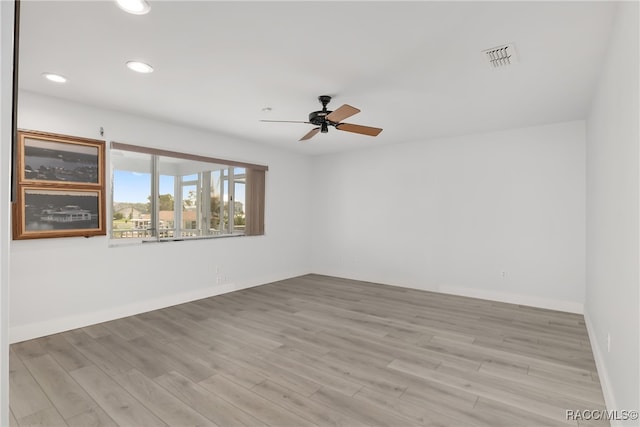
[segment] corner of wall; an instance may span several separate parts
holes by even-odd
[[[611,383],[605,363],[602,349],[600,348],[592,321],[587,308],[585,308],[584,315],[585,323],[589,338],[590,343],[594,357],[598,374],[600,381],[605,401],[606,408],[617,408],[617,406]]]

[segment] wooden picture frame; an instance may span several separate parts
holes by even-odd
[[[62,186],[69,185],[76,185],[100,187],[104,186],[104,166],[105,146],[104,141],[31,131],[18,131],[18,138],[17,174],[18,184],[50,184]]]
[[[21,186],[14,211],[16,221],[14,221],[14,239],[28,239],[60,237],[105,235],[105,209],[102,190],[79,189],[25,186]]]
[[[14,240],[61,237],[106,235],[105,184],[105,145],[104,141],[34,131],[18,130],[17,158],[14,168],[17,185],[16,200],[12,206],[13,234]]]

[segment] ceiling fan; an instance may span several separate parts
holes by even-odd
[[[317,98],[322,105],[322,110],[311,112],[308,121],[290,121],[268,120],[260,120],[264,122],[297,123],[313,124],[317,126],[302,137],[299,141],[309,140],[319,132],[324,133],[328,133],[328,127],[332,126],[339,130],[371,136],[376,136],[384,129],[347,123],[341,121],[360,112],[361,110],[346,104],[343,105],[334,111],[327,110],[327,105],[331,100],[331,96],[323,95]]]

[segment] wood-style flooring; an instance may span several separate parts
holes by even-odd
[[[12,425],[18,426],[263,426],[280,427],[331,426],[525,426],[588,425],[566,419],[566,410],[604,409],[603,397],[583,317],[566,313],[323,276],[307,275],[11,345],[10,361],[10,404]]]

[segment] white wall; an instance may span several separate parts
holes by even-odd
[[[0,426],[9,426],[9,372],[8,357],[9,353],[8,336],[8,319],[9,257],[9,239],[11,227],[10,218],[11,157],[13,87],[13,55],[14,3],[9,1],[0,1],[0,143]]]
[[[640,409],[639,394],[640,380],[639,375],[640,355],[639,351],[640,309],[639,194],[639,115],[639,18],[638,2],[626,2],[620,4],[606,60],[587,121],[587,253],[585,317],[588,324],[600,377],[609,409]],[[610,334],[610,353],[607,349],[607,334]]]
[[[308,157],[270,147],[112,111],[102,110],[21,91],[19,98],[19,128],[98,138],[98,128],[104,126],[106,140],[268,165],[266,197],[266,236],[148,244],[123,247],[108,247],[107,237],[47,239],[11,242],[10,312],[10,338],[13,342],[241,288],[308,273],[310,232],[307,218],[309,210],[310,162]],[[229,283],[216,285],[216,267]]]
[[[319,273],[577,312],[582,312],[585,280],[585,166],[584,121],[566,123],[402,144],[314,158],[312,247],[313,271]]]

